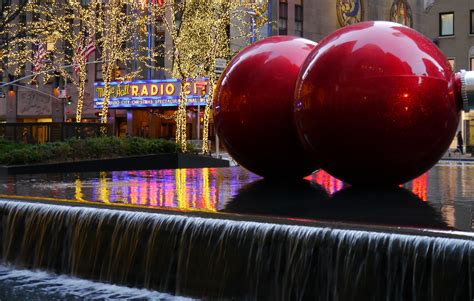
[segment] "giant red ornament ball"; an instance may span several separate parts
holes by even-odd
[[[217,133],[228,152],[240,165],[257,174],[269,178],[302,178],[318,168],[311,156],[307,155],[298,139],[293,121],[292,108],[294,97],[294,90],[299,69],[309,53],[314,49],[316,43],[302,38],[287,36],[275,36],[264,39],[245,48],[228,64],[217,85],[215,94],[214,121]]]
[[[333,176],[351,184],[374,185],[391,185],[404,183],[420,175],[432,167],[448,148],[454,137],[459,121],[460,103],[454,75],[446,58],[432,42],[414,30],[396,23],[386,22],[365,22],[340,29],[323,39],[308,57],[301,69],[295,93],[294,113],[296,125],[301,139],[307,148],[320,163],[322,168]]]

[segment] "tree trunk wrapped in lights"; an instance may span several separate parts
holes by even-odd
[[[211,75],[209,90],[209,96],[206,101],[206,104],[204,112],[203,129],[203,135],[202,137],[203,141],[202,146],[202,150],[201,150],[203,154],[208,154],[210,150],[209,143],[208,144],[209,138],[209,127],[211,112],[213,96],[215,86],[214,81],[215,83],[215,77]]]
[[[79,77],[78,98],[77,102],[76,117],[76,122],[79,123],[82,121],[82,112],[84,97],[86,83],[87,75],[87,71],[86,66],[84,63],[83,66],[80,66]]]

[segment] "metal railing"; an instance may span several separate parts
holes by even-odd
[[[108,136],[112,135],[112,129],[111,125],[106,125],[99,123],[75,123],[53,122],[51,123],[0,123],[0,138],[11,140],[16,142],[33,144],[38,143],[43,143],[61,141],[73,138],[82,139],[92,137],[97,137],[101,135],[101,128],[106,127]]]
[[[187,140],[188,144],[189,144],[193,146],[196,152],[200,153],[202,150],[202,148],[203,140]],[[208,140],[208,153],[212,152],[211,151],[212,140],[211,142],[211,140]]]

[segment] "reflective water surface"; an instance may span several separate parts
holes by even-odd
[[[402,187],[388,188],[367,187],[363,189],[350,187],[321,170],[301,181],[286,183],[276,183],[268,182],[240,167],[199,169],[159,170],[139,171],[8,176],[0,178],[0,193],[4,197],[8,195],[74,200],[78,201],[123,204],[134,206],[159,207],[212,212],[223,212],[297,219],[343,222],[425,228],[454,229],[465,231],[474,231],[474,164],[445,163],[437,165],[430,171]]]

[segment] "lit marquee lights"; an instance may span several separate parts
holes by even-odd
[[[113,82],[109,83],[109,99],[108,104],[109,108],[151,107],[174,106],[178,106],[182,87],[184,89],[183,93],[187,101],[186,105],[206,105],[206,100],[209,96],[208,83],[207,77],[202,79],[189,80],[183,84],[178,79],[160,80],[145,80],[126,82]],[[95,83],[94,96],[94,108],[102,108],[105,95],[105,83]],[[203,96],[202,91],[205,92]]]

